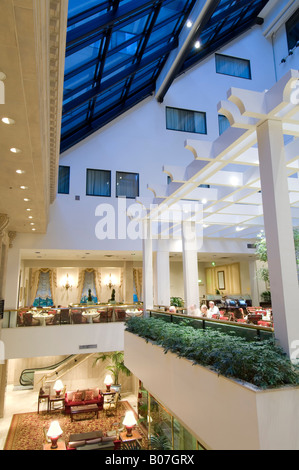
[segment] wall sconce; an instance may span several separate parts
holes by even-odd
[[[108,278],[107,276],[107,278],[105,284],[109,289],[111,289],[115,287],[116,287],[116,285],[113,278],[112,277],[111,273]]]
[[[67,291],[72,289],[73,286],[70,280],[69,281],[69,277],[67,273],[65,280],[62,284],[62,288],[63,288]]]

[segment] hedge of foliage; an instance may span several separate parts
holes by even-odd
[[[198,364],[209,368],[224,376],[241,380],[262,388],[275,388],[285,385],[299,385],[299,367],[294,365],[283,351],[273,340],[257,341],[250,341],[232,334],[228,334],[210,329],[204,330],[199,330],[188,325],[188,319],[179,324],[168,323],[162,320],[154,318],[147,318],[133,317],[128,320],[126,330],[143,338],[148,342],[150,340],[163,347],[165,353],[170,352],[190,360],[194,364]]]

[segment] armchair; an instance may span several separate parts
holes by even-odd
[[[29,312],[25,312],[27,313],[24,313],[24,326],[40,326],[40,321],[37,319],[33,318],[33,314]]]

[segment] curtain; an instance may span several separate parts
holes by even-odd
[[[57,285],[57,275],[56,270],[46,269],[32,270],[30,287],[31,295],[30,304],[36,307],[46,307],[51,306],[55,303],[54,300],[54,289]]]
[[[95,269],[85,269],[80,272],[79,275],[78,289],[80,297],[78,303],[87,303],[88,293],[89,295],[89,289],[91,290],[92,300],[95,304],[99,302],[99,295],[100,277],[98,273]]]
[[[111,172],[102,170],[94,170],[88,169],[87,171],[86,194],[94,196],[102,196],[111,197]]]
[[[167,129],[181,131],[190,132],[195,133],[206,134],[207,131],[206,126],[206,117],[205,113],[167,107],[166,111]]]
[[[70,167],[64,166],[59,166],[58,188],[58,193],[61,194],[69,194],[70,173]]]
[[[133,270],[133,276],[135,287],[136,294],[138,298],[138,301],[140,301],[142,297],[142,286],[143,282],[142,277],[142,268],[134,269]]]
[[[117,184],[116,189],[116,193],[117,197],[121,197],[121,196],[129,198],[135,198],[139,196],[139,175],[137,174],[131,173],[117,172],[116,177]]]
[[[242,78],[251,79],[251,71],[250,64],[249,60],[242,59],[233,57],[225,56],[217,54],[216,57],[216,69],[217,73],[238,77]]]
[[[230,127],[230,123],[226,116],[222,115],[220,115],[218,116],[219,126],[219,134],[221,135]]]

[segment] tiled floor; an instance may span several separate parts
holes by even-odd
[[[24,413],[28,412],[37,411],[37,392],[32,390],[15,391],[13,385],[8,385],[6,391],[5,404],[4,417],[0,421],[0,450],[3,450],[6,438],[11,422],[13,414]],[[130,403],[134,410],[137,410],[137,404],[136,395],[122,394],[122,399],[126,400]]]

